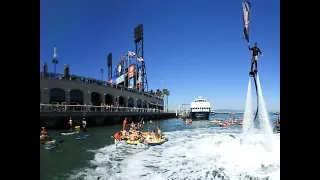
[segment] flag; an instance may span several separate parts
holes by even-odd
[[[57,56],[57,50],[55,44],[54,47],[54,51],[53,58],[55,59]]]
[[[250,21],[251,9],[251,5],[249,1],[244,1],[243,3],[242,1],[243,15],[243,20],[244,26],[243,33],[244,39],[246,39],[249,43],[249,35]]]
[[[134,52],[129,51],[128,54],[129,57],[132,58],[136,55]]]
[[[143,62],[145,60],[141,57],[137,57],[137,61],[139,62]]]

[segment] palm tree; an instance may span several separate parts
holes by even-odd
[[[170,96],[170,93],[168,89],[163,89],[162,92],[166,97],[166,109],[168,112],[168,96]]]
[[[148,94],[153,95],[154,94],[153,90],[150,90],[148,93]]]
[[[54,65],[54,73],[56,73],[56,64],[58,64],[58,61],[55,57],[52,61],[52,62]]]
[[[159,89],[157,89],[155,94],[158,96],[162,96],[162,91]]]

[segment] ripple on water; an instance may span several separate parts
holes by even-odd
[[[70,177],[70,179],[98,180],[123,180],[130,179],[165,180],[174,179],[178,180],[183,179],[189,180],[204,179],[255,180],[259,179],[264,180],[276,180],[280,179],[280,136],[276,135],[275,141],[273,143],[272,151],[266,148],[261,141],[265,135],[257,134],[251,135],[246,137],[247,141],[241,144],[239,140],[240,134],[234,134],[237,139],[234,139],[229,136],[230,130],[225,129],[221,129],[221,132],[214,128],[208,128],[204,129],[195,129],[165,133],[169,136],[170,140],[160,146],[149,147],[126,145],[125,143],[119,144],[117,148],[113,145],[107,146],[98,150],[92,150],[95,154],[94,159],[90,161],[92,166],[87,168],[75,171]]]

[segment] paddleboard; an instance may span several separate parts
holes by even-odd
[[[71,132],[67,133],[61,133],[61,135],[71,135],[79,133],[79,131],[74,131],[76,132],[73,132],[69,133]]]
[[[92,134],[88,134],[88,135],[81,136],[77,136],[76,139],[77,140],[84,140],[88,138],[90,136],[92,136]]]

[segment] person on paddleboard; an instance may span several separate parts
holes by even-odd
[[[70,118],[68,122],[68,124],[70,132],[71,134],[73,127],[73,121],[71,117]]]
[[[46,127],[42,127],[41,136],[40,134],[40,139],[44,139],[44,138],[48,137],[47,132],[45,128]]]
[[[82,123],[82,124],[84,135],[86,135],[86,127],[87,123],[85,118],[83,118]]]
[[[250,43],[248,43],[248,49],[252,51],[252,57],[251,68],[251,72],[254,72],[252,71],[257,72],[258,70],[258,66],[257,64],[258,56],[259,52],[262,57],[263,55],[260,49],[257,45],[257,43],[254,44],[254,47],[250,47]],[[255,68],[253,71],[253,66],[255,66]]]
[[[127,129],[126,128],[127,122],[127,118],[125,118],[123,122],[123,130]]]

